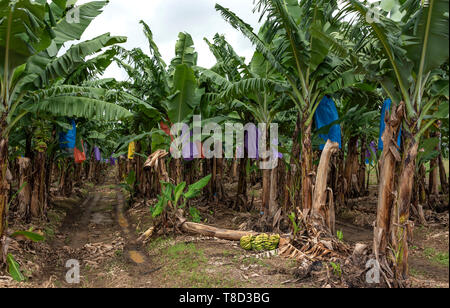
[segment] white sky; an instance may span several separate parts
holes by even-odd
[[[258,22],[259,14],[251,12],[254,7],[253,0],[111,0],[102,12],[91,24],[83,35],[82,40],[87,40],[108,32],[112,35],[124,36],[128,37],[128,42],[121,45],[128,49],[139,47],[148,53],[148,44],[139,21],[143,20],[150,26],[155,40],[166,63],[170,63],[175,53],[175,46],[179,32],[188,32],[193,37],[195,48],[199,55],[198,65],[208,68],[215,64],[215,60],[203,38],[206,37],[211,41],[216,33],[224,34],[227,40],[234,48],[239,56],[245,56],[247,63],[251,58],[255,49],[247,38],[228,24],[214,8],[216,2],[230,9],[251,26],[257,33],[260,26]],[[119,80],[126,80],[126,74],[114,62],[105,73],[103,77],[113,77]],[[79,5],[93,0],[78,0]],[[376,0],[368,0],[373,3]]]
[[[179,32],[187,32],[192,35],[196,50],[199,54],[198,65],[209,68],[215,64],[215,60],[202,38],[206,37],[211,41],[216,33],[224,34],[240,56],[244,56],[248,62],[252,58],[254,49],[249,41],[235,29],[228,25],[214,7],[217,2],[225,7],[229,8],[245,21],[254,27],[257,32],[259,13],[253,14],[253,0],[111,0],[102,13],[94,20],[83,35],[82,40],[87,40],[108,32],[112,35],[127,36],[129,41],[121,46],[130,49],[139,47],[148,53],[148,44],[139,21],[143,20],[150,26],[155,40],[166,63],[170,63],[175,53],[175,45]],[[127,75],[113,63],[105,73],[103,77],[113,77],[122,81]],[[80,0],[77,4],[88,2],[90,0]]]

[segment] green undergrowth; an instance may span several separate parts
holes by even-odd
[[[435,263],[436,263],[443,266],[449,267],[449,253],[447,252],[441,252],[437,251],[433,248],[425,248],[424,253],[427,258]]]
[[[163,257],[166,261],[165,272],[163,272],[164,280],[173,280],[173,277],[177,277],[175,282],[175,287],[205,288],[226,287],[238,287],[240,286],[238,281],[234,281],[219,271],[215,272],[208,263],[208,259],[205,255],[205,251],[192,243],[179,243],[163,249]],[[158,243],[163,243],[162,241]]]

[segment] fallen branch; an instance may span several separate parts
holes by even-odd
[[[186,221],[181,224],[181,230],[186,232],[198,234],[207,236],[214,237],[221,239],[234,241],[238,241],[244,236],[253,235],[257,235],[258,233],[250,231],[240,231],[224,229],[196,223]]]

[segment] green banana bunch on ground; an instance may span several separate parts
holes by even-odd
[[[250,250],[252,249],[252,245],[253,237],[252,235],[247,235],[249,236],[245,236],[241,237],[240,242],[241,249],[242,248],[246,250]]]
[[[250,235],[244,236],[240,239],[240,245],[243,249],[247,250],[262,251],[269,251],[277,249],[280,241],[280,235],[276,234],[270,236],[266,234],[262,234],[255,236]]]
[[[268,241],[269,237],[267,234],[261,234],[257,236],[256,236],[252,244],[252,249],[256,251],[261,251],[265,250],[266,242]]]
[[[279,234],[275,234],[270,236],[268,241],[266,243],[266,250],[270,250],[269,251],[277,249],[279,245],[280,240],[280,236]]]

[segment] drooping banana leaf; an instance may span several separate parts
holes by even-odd
[[[56,116],[61,116],[85,118],[101,121],[110,121],[122,119],[132,116],[132,113],[126,109],[118,105],[93,98],[74,96],[57,96],[53,97],[50,97],[36,104],[29,106],[26,110],[33,113],[44,112],[50,113]]]
[[[69,15],[69,18],[62,18],[53,29],[56,36],[53,42],[59,47],[66,42],[74,40],[79,40],[86,29],[97,16],[102,13],[102,9],[107,5],[108,1],[93,1],[81,5],[74,8],[70,11],[68,13],[76,14],[77,19],[76,22],[72,21]]]
[[[10,76],[14,69],[26,62],[29,57],[47,48],[51,42],[50,28],[44,22],[46,10],[46,6],[33,1],[25,0],[18,0],[16,1],[0,1],[0,71],[2,79],[6,68],[8,72]]]

